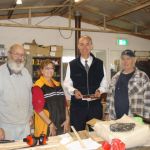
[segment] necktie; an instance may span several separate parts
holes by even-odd
[[[85,60],[85,69],[88,74],[89,68],[89,67],[87,63],[87,60]]]

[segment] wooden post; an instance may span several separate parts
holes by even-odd
[[[81,35],[81,31],[78,30],[78,32],[76,29],[75,34],[75,57],[77,58],[80,54],[79,55],[78,45],[78,41]],[[79,11],[76,11],[75,14],[75,28],[81,28],[81,15]]]

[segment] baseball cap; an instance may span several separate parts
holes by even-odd
[[[135,57],[135,53],[131,50],[129,49],[124,50],[121,54],[121,56],[126,55],[130,57]]]

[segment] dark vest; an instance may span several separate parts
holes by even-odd
[[[104,76],[103,67],[103,62],[99,59],[95,57],[91,54],[91,55],[93,58],[93,60],[89,70],[88,75],[87,74],[85,68],[82,64],[80,60],[80,57],[70,62],[70,76],[73,82],[73,87],[79,90],[83,95],[94,94],[96,90],[97,89],[98,89],[102,80]],[[72,98],[74,99],[74,95]]]
[[[50,118],[54,123],[57,128],[57,134],[62,134],[63,132],[63,127],[62,129],[61,124],[65,121],[66,117],[66,112],[65,99],[64,92],[61,86],[55,87],[51,87],[44,85],[45,86],[41,87],[42,90],[44,95],[45,103],[44,109],[48,110],[50,113]]]

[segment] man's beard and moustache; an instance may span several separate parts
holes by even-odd
[[[22,69],[24,68],[25,62],[21,60],[17,60],[15,61],[11,59],[8,60],[8,65],[12,72],[16,74],[21,73]]]

